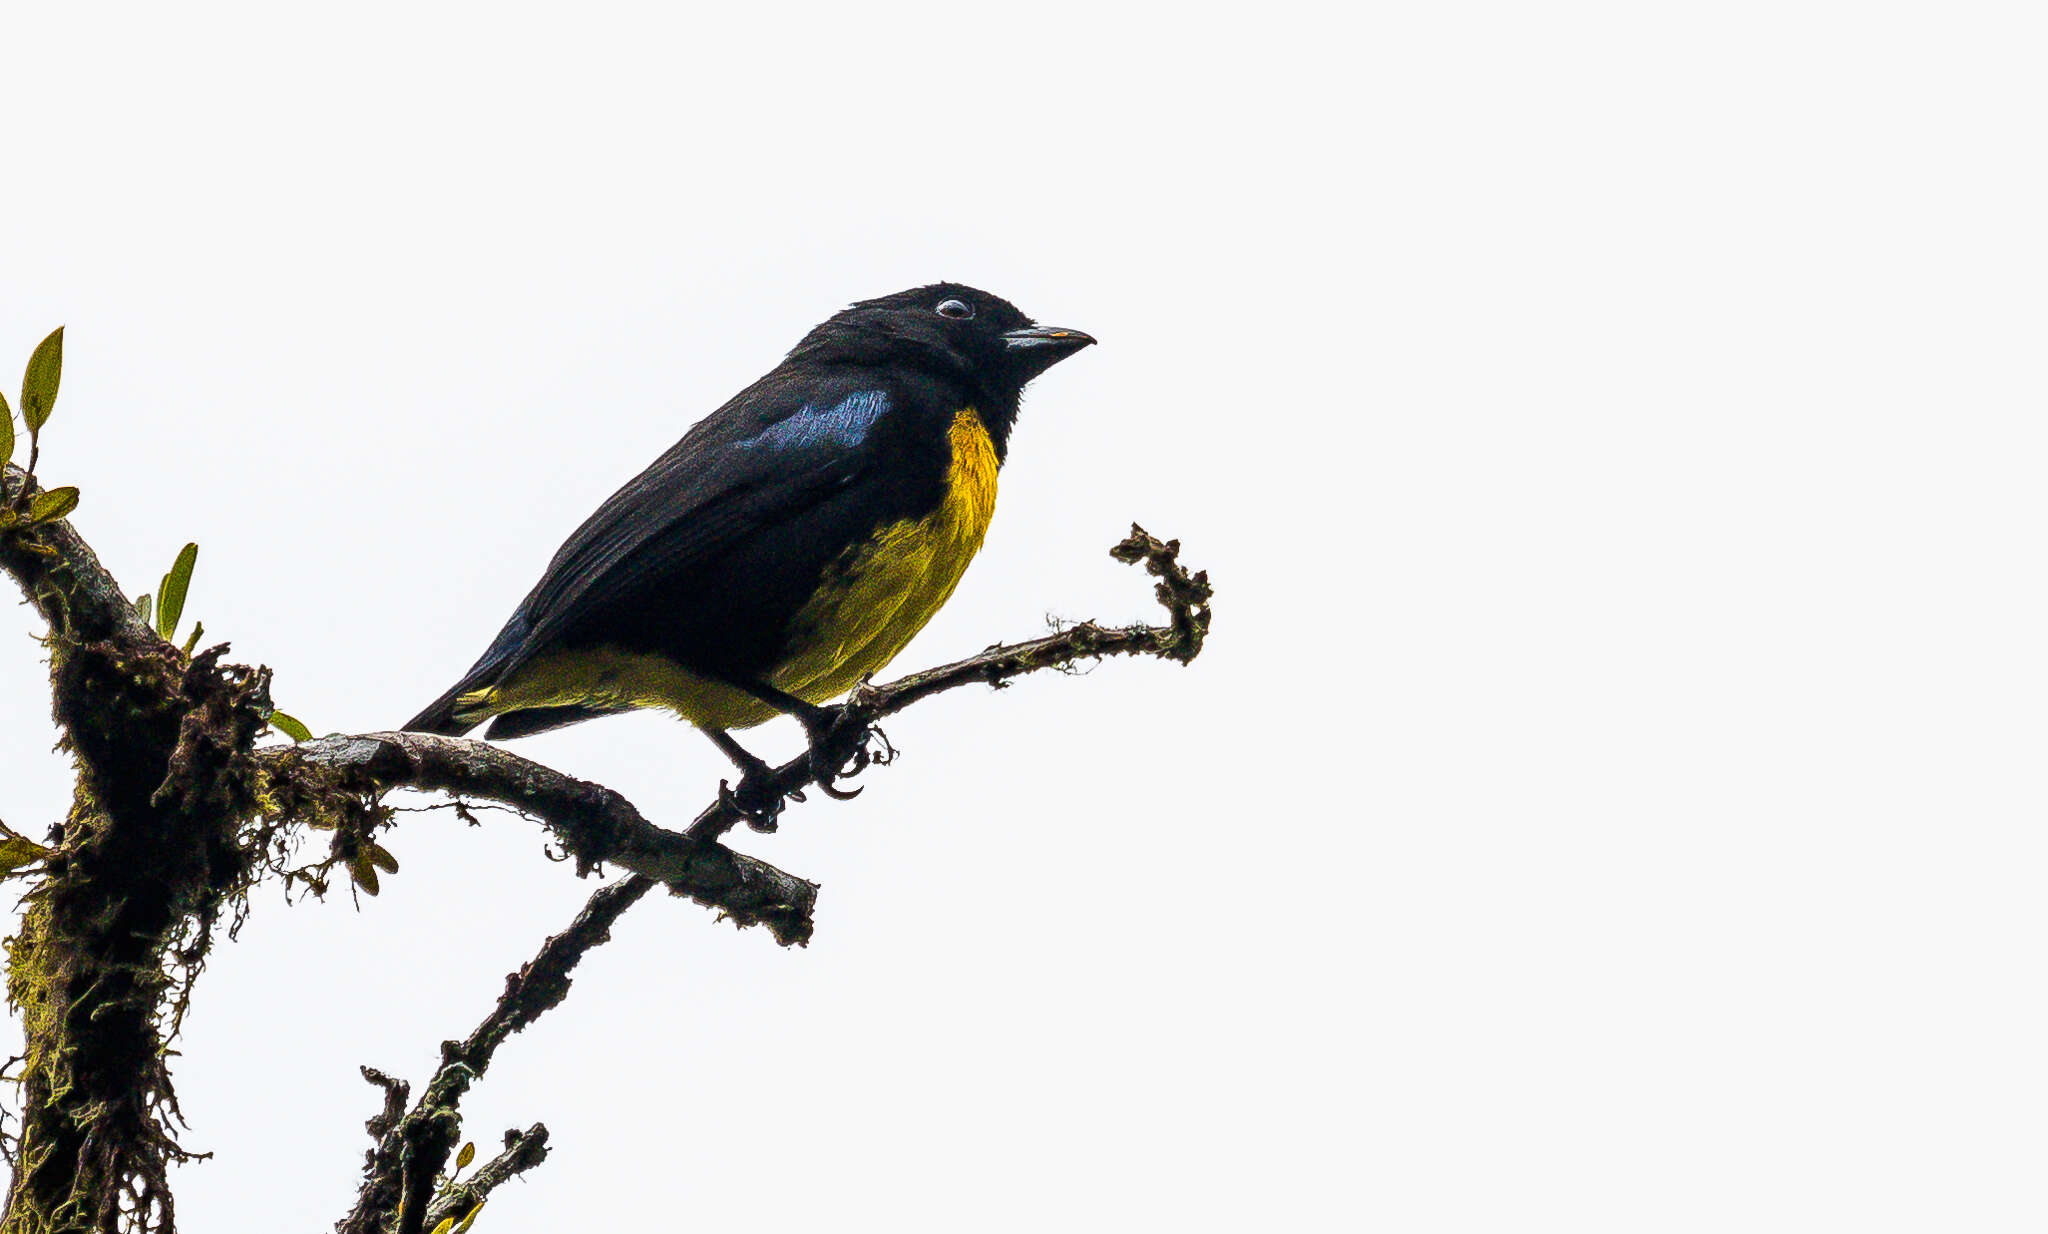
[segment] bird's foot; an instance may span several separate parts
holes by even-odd
[[[798,715],[808,737],[811,769],[820,791],[833,799],[848,800],[859,795],[863,789],[841,790],[835,786],[835,781],[854,777],[870,765],[887,763],[896,753],[880,729],[852,717],[844,705],[829,707],[816,707]],[[870,750],[871,742],[878,738],[881,744],[880,750]]]
[[[749,828],[758,832],[775,832],[778,827],[778,818],[784,807],[784,796],[772,789],[773,769],[764,761],[750,755],[741,764],[742,776],[737,787],[729,787],[727,781],[721,779],[719,792],[721,802],[741,816]],[[801,793],[789,794],[801,801]]]

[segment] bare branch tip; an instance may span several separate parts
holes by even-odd
[[[1170,636],[1159,650],[1160,655],[1188,665],[1199,653],[1210,626],[1212,590],[1206,570],[1191,573],[1177,561],[1181,547],[1178,539],[1162,542],[1134,522],[1130,535],[1110,550],[1113,558],[1128,565],[1144,561],[1147,571],[1160,579],[1154,594],[1172,617]]]

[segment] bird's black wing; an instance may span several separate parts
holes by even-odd
[[[778,369],[695,426],[684,438],[605,502],[560,548],[538,582],[475,666],[406,728],[456,733],[471,726],[451,719],[455,697],[502,680],[534,655],[553,646],[597,614],[615,610],[660,583],[689,573],[694,566],[787,524],[854,486],[873,469],[872,429],[891,408],[890,395],[871,376],[791,374]]]

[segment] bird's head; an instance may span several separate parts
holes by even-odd
[[[1004,298],[958,283],[939,283],[853,304],[814,329],[791,354],[792,358],[832,361],[885,359],[933,369],[970,382],[1013,407],[1024,385],[1057,362],[1096,341],[1081,331],[1038,325]]]

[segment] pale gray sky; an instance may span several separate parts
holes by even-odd
[[[543,1119],[555,1156],[491,1205],[479,1234],[572,1229],[1621,1231],[2039,1229],[2048,1088],[2043,805],[2043,189],[2039,13],[2019,4],[1243,6],[328,6],[18,6],[1,18],[0,381],[52,325],[68,325],[67,368],[42,474],[85,491],[75,523],[137,593],[189,538],[202,546],[188,612],[275,673],[278,703],[323,732],[395,725],[465,669],[564,536],[608,493],[844,302],[951,277],[1102,339],[1031,389],[985,553],[899,671],[1041,631],[1045,615],[1147,618],[1150,586],[1103,555],[1133,518],[1183,541],[1219,588],[1212,648],[1192,670],[1144,662],[930,703],[888,725],[904,756],[850,805],[811,803],[744,848],[824,884],[815,944],[793,953],[666,899],[633,910],[562,1009],[507,1047],[467,1107],[475,1139]],[[378,901],[259,909],[207,971],[176,1068],[194,1147],[217,1155],[178,1177],[188,1229],[324,1229],[352,1198],[375,1066],[417,1079],[588,892],[516,819],[469,831],[443,812],[412,816],[387,843],[405,865]],[[639,715],[514,745],[679,823],[728,771],[711,745],[668,719]],[[39,831],[67,799],[26,609],[0,624],[0,818]]]

